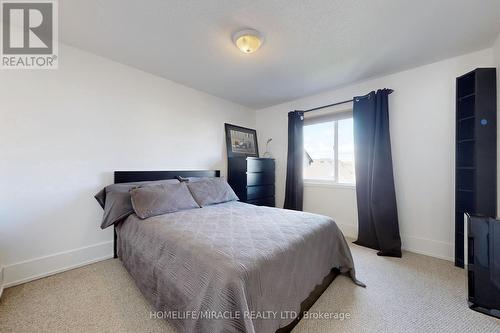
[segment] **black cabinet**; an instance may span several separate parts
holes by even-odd
[[[233,157],[228,159],[228,182],[235,192],[241,201],[257,205],[271,206],[275,207],[275,159],[250,157]]]
[[[500,221],[496,220],[492,218],[476,216],[469,216],[468,221],[468,296],[470,308],[477,311],[500,318]]]
[[[479,68],[458,78],[456,82],[456,167],[455,216],[455,266],[464,267],[464,213],[475,214],[492,217],[496,216],[497,189],[496,185],[497,161],[497,123],[496,68]]]

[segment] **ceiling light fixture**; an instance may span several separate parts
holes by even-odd
[[[253,29],[247,29],[236,32],[233,36],[233,41],[238,48],[244,53],[253,53],[259,49],[263,42],[263,38],[261,34],[257,31]]]

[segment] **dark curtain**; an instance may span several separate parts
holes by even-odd
[[[399,231],[397,208],[394,184],[389,125],[388,96],[392,91],[388,89],[382,89],[364,96],[354,98],[353,107],[355,158],[356,188],[358,211],[359,229],[356,244],[379,250],[378,255],[387,256],[401,257],[401,243]]]
[[[284,208],[289,209],[297,210],[301,211],[303,208],[303,157],[304,153],[303,146],[303,125],[304,119],[302,111],[294,111],[288,113],[288,150],[287,163],[286,184]]]

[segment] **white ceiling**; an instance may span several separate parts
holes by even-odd
[[[371,77],[390,73],[491,46],[500,29],[500,0],[220,0],[59,0],[60,20],[60,38],[63,42],[97,54],[252,108],[260,108],[284,102]],[[231,33],[246,27],[257,29],[265,35],[265,43],[259,51],[250,55],[241,53],[231,42]]]

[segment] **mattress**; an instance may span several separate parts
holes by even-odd
[[[229,202],[196,209],[186,210],[140,220],[134,213],[117,226],[117,238],[118,255],[144,295],[158,311],[154,316],[167,319],[182,332],[273,332],[293,321],[300,310],[300,304],[333,268],[337,268],[356,282],[353,260],[348,246],[341,232],[334,221],[328,217],[315,214],[268,207],[261,207],[238,202]]]

